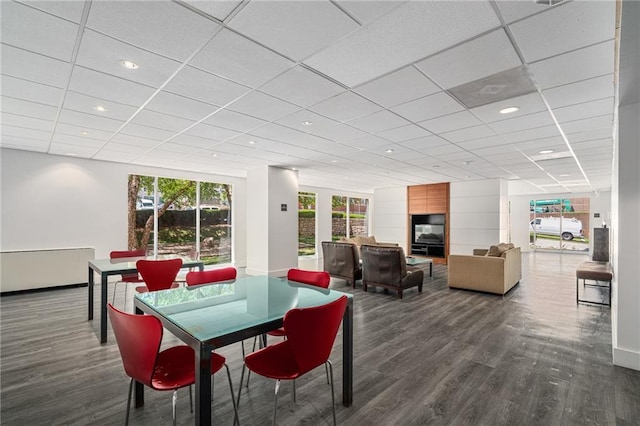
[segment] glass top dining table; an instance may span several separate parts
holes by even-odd
[[[210,366],[211,350],[259,335],[282,326],[284,314],[291,309],[318,306],[331,302],[345,295],[349,300],[343,319],[342,347],[343,365],[343,406],[350,406],[352,402],[353,362],[353,296],[348,293],[302,284],[282,278],[267,276],[245,276],[232,281],[184,287],[147,293],[136,294],[134,301],[136,313],[153,315],[160,319],[165,328],[195,350],[196,357],[195,361],[196,375],[196,425],[209,425],[211,421],[211,395]],[[144,404],[143,385],[136,383],[136,408]]]

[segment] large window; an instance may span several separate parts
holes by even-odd
[[[136,175],[130,175],[128,192],[129,210],[128,244],[130,249],[145,247],[149,254],[178,254],[194,258],[198,256],[207,264],[227,263],[231,261],[231,188],[226,184]]]
[[[299,192],[298,197],[298,236],[299,243],[298,256],[313,255],[316,253],[316,194],[308,192]]]
[[[590,213],[590,198],[560,198],[558,199],[542,199],[530,200],[530,216],[529,220],[530,242],[531,248],[535,250],[562,250],[580,252],[589,251]]]
[[[332,239],[334,241],[355,236],[365,236],[369,235],[369,200],[364,198],[354,198],[334,195],[332,198]]]

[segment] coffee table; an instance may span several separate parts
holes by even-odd
[[[419,266],[429,264],[429,276],[432,277],[433,262],[434,261],[430,258],[407,256],[406,258],[406,262],[408,266]]]

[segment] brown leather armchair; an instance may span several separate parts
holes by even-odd
[[[362,245],[361,250],[363,265],[363,290],[367,291],[368,286],[378,286],[396,291],[401,300],[403,296],[403,291],[409,288],[417,286],[419,292],[422,292],[422,288],[424,276],[424,272],[420,269],[406,265],[406,258],[402,247],[374,246]]]
[[[358,250],[355,244],[346,242],[340,242],[322,241],[323,259],[323,270],[327,272],[333,277],[343,279],[355,289],[355,281],[362,279],[362,270]]]

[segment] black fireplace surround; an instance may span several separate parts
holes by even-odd
[[[445,223],[445,214],[422,214],[420,215],[411,215],[411,229],[412,235],[411,250],[411,254],[422,255],[432,257],[445,257],[445,234],[446,230]]]

